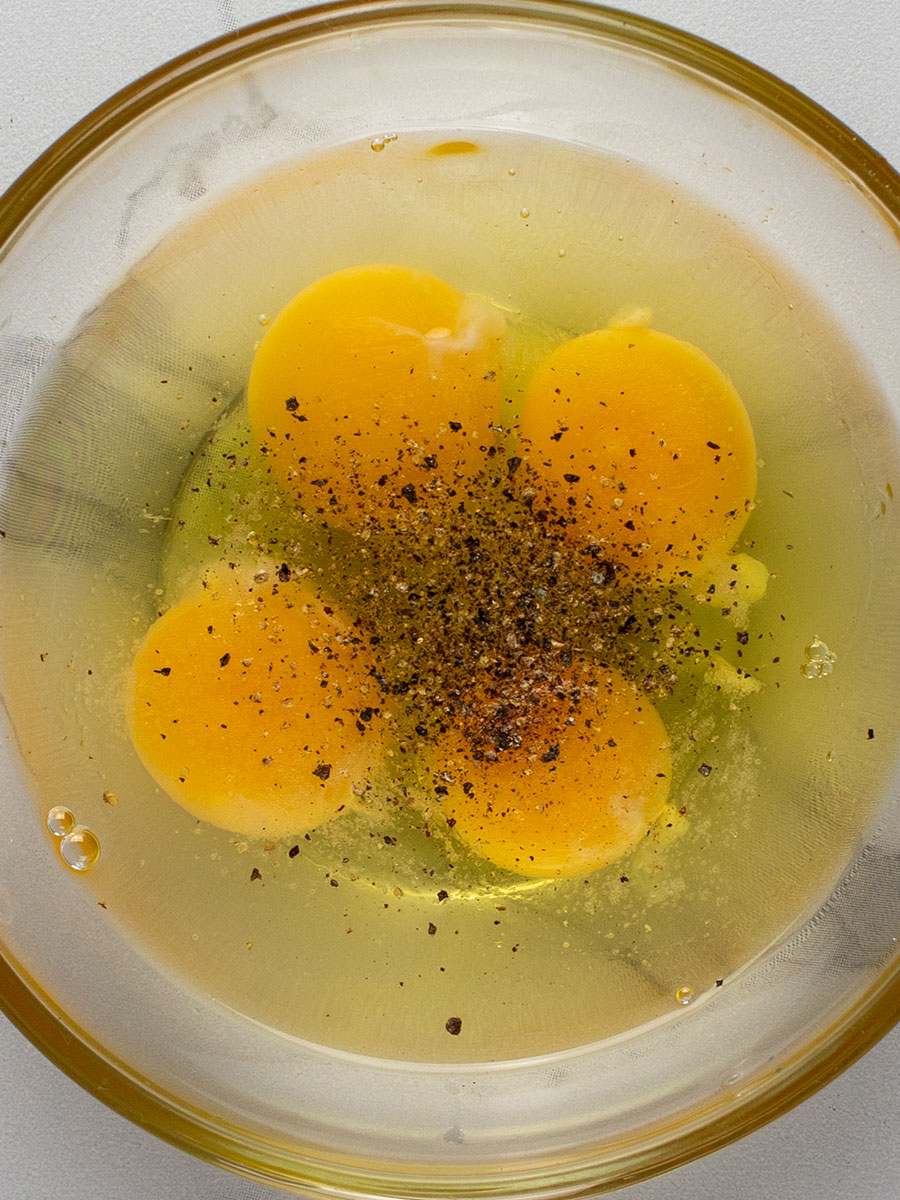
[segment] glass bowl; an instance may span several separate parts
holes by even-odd
[[[646,20],[576,3],[333,5],[271,20],[185,55],[119,94],[59,141],[6,194],[0,207],[0,375],[4,428],[0,470],[0,573],[4,723],[0,1002],[9,1016],[55,1062],[106,1103],[178,1146],[254,1178],[318,1196],[569,1196],[595,1194],[679,1164],[742,1135],[809,1094],[871,1045],[897,1019],[900,894],[896,607],[900,586],[896,509],[900,367],[893,344],[900,279],[900,180],[875,153],[802,95],[719,49]],[[821,466],[804,496],[779,489],[801,512],[761,504],[759,522],[801,559],[815,605],[791,644],[797,660],[776,677],[787,698],[759,728],[764,752],[782,738],[794,785],[776,798],[792,814],[794,838],[742,882],[741,902],[761,926],[756,945],[716,914],[729,906],[729,879],[706,880],[699,906],[709,927],[737,939],[718,976],[668,972],[659,982],[657,1008],[616,1029],[574,1004],[570,1036],[504,1026],[474,1042],[454,1037],[443,1056],[386,1036],[376,1012],[360,1012],[353,1038],[312,1037],[255,1016],[226,978],[192,968],[193,915],[171,902],[172,875],[203,859],[203,883],[271,851],[212,841],[189,821],[172,829],[155,800],[136,818],[137,775],[110,765],[121,753],[122,661],[155,603],[164,532],[185,470],[229,399],[241,390],[256,339],[285,296],[269,275],[248,283],[248,247],[264,246],[292,180],[327,148],[358,144],[382,172],[406,144],[439,144],[452,171],[479,139],[515,150],[537,137],[575,150],[590,165],[571,212],[554,212],[544,241],[574,275],[558,321],[578,328],[585,305],[584,214],[597,210],[597,237],[628,284],[624,301],[646,302],[710,350],[754,402],[760,446]],[[362,188],[365,203],[311,212],[297,286],[329,267],[340,228],[345,255],[452,261],[459,245],[483,265],[486,292],[500,259],[521,253],[543,217],[529,196],[542,195],[524,149],[496,194],[519,233],[503,236],[474,218],[491,210],[463,177],[426,251],[414,226],[385,223],[377,187]],[[661,194],[672,207],[666,287],[646,284],[637,263],[644,200],[658,226]],[[102,854],[80,858],[46,824],[58,804],[97,833]],[[794,710],[803,687],[816,688],[816,719],[831,741],[809,739]],[[725,316],[671,301],[707,288],[724,297]],[[204,308],[214,288],[193,248],[217,249],[215,329]],[[573,932],[560,910],[556,935],[600,942],[603,912]],[[692,903],[674,888],[655,913],[676,923]],[[539,306],[542,285],[524,280],[516,301]],[[765,838],[751,811],[735,838]],[[223,956],[229,979],[245,971],[231,946]],[[532,977],[559,969],[560,956],[532,964]],[[222,221],[240,196],[237,236]],[[185,940],[173,967],[168,928]],[[353,952],[342,960],[351,1007]],[[267,270],[276,272],[282,248],[268,247]],[[834,473],[828,456],[839,442],[846,451]],[[617,900],[611,922],[632,924]],[[196,365],[203,397],[187,386]]]

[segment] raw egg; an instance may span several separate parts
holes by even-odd
[[[501,313],[488,299],[462,293],[427,273],[398,266],[374,265],[350,268],[322,278],[297,295],[276,318],[259,347],[249,379],[248,402],[253,431],[281,484],[302,509],[340,527],[356,527],[368,519],[402,521],[431,495],[455,489],[477,474],[492,439],[501,401],[500,342],[506,323]]]
[[[617,561],[635,566],[642,575],[664,579],[695,572],[705,557],[721,556],[734,544],[749,517],[756,489],[756,448],[750,420],[739,395],[726,375],[698,347],[649,328],[606,328],[568,341],[550,354],[533,374],[519,421],[528,463],[537,476],[541,499],[563,514],[569,530],[577,537],[603,545]]]
[[[477,722],[447,735],[439,745],[440,777],[446,789],[444,812],[452,832],[480,856],[509,871],[532,877],[561,877],[587,874],[616,860],[634,848],[663,810],[672,778],[668,735],[659,714],[638,689],[616,672],[601,670],[579,682],[571,676],[556,681],[543,695],[531,694],[512,706],[506,699],[477,704]]]
[[[304,586],[293,583],[243,582],[215,575],[153,623],[133,660],[127,712],[135,749],[156,782],[191,814],[228,830],[252,836],[298,834],[322,824],[356,803],[382,759],[386,724],[380,691],[371,674],[373,665],[348,621]]]

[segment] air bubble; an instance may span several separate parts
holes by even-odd
[[[46,824],[48,829],[53,836],[63,838],[73,830],[76,824],[74,815],[71,810],[64,806],[54,806],[47,814]]]
[[[523,207],[520,211],[520,215],[524,220],[530,216],[530,211],[527,207]]]
[[[259,325],[264,327],[269,325],[270,321],[270,317],[265,313],[261,313],[258,317],[258,321]]]
[[[81,872],[86,871],[95,865],[100,855],[100,844],[95,834],[89,829],[83,826],[76,826],[63,837],[59,846],[60,854],[64,862],[73,870]]]
[[[558,257],[562,259],[566,257],[566,251],[563,247],[558,250]]]
[[[685,1006],[691,1003],[694,998],[694,989],[688,985],[683,985],[676,990],[675,995],[676,1002]]]

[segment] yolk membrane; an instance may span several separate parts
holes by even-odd
[[[429,493],[458,487],[477,473],[492,439],[501,401],[500,344],[506,321],[488,299],[463,295],[439,279],[418,270],[373,264],[341,271],[317,281],[296,296],[276,318],[259,347],[249,379],[248,400],[253,432],[285,490],[305,512],[316,514],[333,526],[354,527],[369,519],[398,520]]]
[[[154,622],[133,659],[128,714],[135,749],[158,784],[194,816],[231,831],[254,836],[302,833],[323,823],[355,803],[382,759],[385,723],[378,686],[371,677],[372,663],[345,620],[298,584],[260,585],[213,578]]]
[[[705,556],[723,555],[733,545],[749,517],[756,489],[756,449],[750,420],[736,390],[721,370],[698,348],[652,329],[630,327],[603,329],[574,339],[558,347],[536,370],[527,391],[519,425],[528,462],[537,475],[546,500],[567,516],[570,531],[580,538],[602,544],[616,561],[666,581],[683,572],[691,573]]]

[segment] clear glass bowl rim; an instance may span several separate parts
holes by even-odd
[[[67,1022],[64,1014],[40,988],[0,955],[0,1009],[43,1054],[89,1092],[126,1118],[183,1150],[262,1182],[336,1195],[430,1197],[434,1196],[519,1195],[587,1197],[667,1171],[739,1139],[803,1101],[865,1053],[900,1020],[900,958],[843,1016],[772,1074],[770,1086],[734,1111],[699,1124],[651,1149],[635,1144],[618,1159],[614,1178],[598,1163],[561,1164],[558,1172],[504,1169],[503,1182],[462,1175],[439,1178],[405,1175],[368,1181],[358,1169],[296,1160],[275,1162],[263,1143],[189,1110],[90,1046]],[[723,85],[775,115],[832,157],[883,210],[900,237],[900,176],[880,154],[819,105],[769,72],[706,40],[649,18],[577,0],[339,0],[279,15],[211,40],[147,73],[93,110],[48,148],[0,197],[0,254],[45,197],[98,148],[171,95],[260,53],[322,34],[362,28],[399,18],[409,21],[483,21],[497,19],[592,34],[659,57]]]

